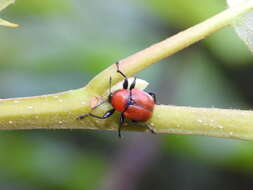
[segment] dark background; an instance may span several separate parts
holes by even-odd
[[[1,131],[0,136],[0,190],[78,190],[93,189],[110,190],[173,189],[177,190],[204,189],[253,189],[253,143],[246,141],[232,140],[207,137],[172,135],[155,135],[124,132],[124,140],[118,140],[116,132],[80,130],[36,130],[32,131]],[[2,18],[21,25],[17,28],[0,27],[0,98],[31,96],[58,92],[82,87],[96,74],[114,62],[199,22],[225,9],[225,1],[217,0],[143,0],[139,1],[127,0],[42,0],[17,0],[16,4],[9,7],[0,14]],[[160,103],[177,105],[228,108],[252,109],[253,101],[253,66],[253,57],[246,47],[238,38],[232,28],[227,28],[145,70],[137,75],[150,82],[149,90],[156,92]]]

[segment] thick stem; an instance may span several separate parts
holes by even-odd
[[[26,129],[49,128],[77,128],[82,127],[82,122],[76,122],[76,119],[79,114],[87,112],[90,110],[90,102],[91,98],[95,94],[83,88],[83,89],[74,90],[62,93],[54,94],[50,95],[30,97],[26,98],[22,98],[4,99],[0,100],[0,129]]]
[[[81,90],[75,90],[70,92],[45,96],[41,96],[30,98],[10,99],[0,102],[1,108],[5,108],[5,115],[1,115],[0,120],[0,129],[65,129],[90,129],[115,130],[118,126],[118,116],[104,120],[100,120],[91,118],[87,118],[82,121],[76,119],[81,113],[85,113],[90,109],[90,105],[86,104],[94,94],[85,93]],[[196,108],[161,105],[156,105],[155,108],[152,119],[147,123],[154,128],[157,133],[185,134],[211,136],[226,138],[232,138],[248,140],[253,140],[253,111],[249,111],[226,109],[204,108]],[[142,126],[130,126],[123,128],[126,130],[145,131],[150,132]],[[109,105],[105,105],[95,113],[102,115],[103,112],[109,108]]]
[[[150,125],[154,126],[158,133],[161,133],[185,134],[211,136],[226,138],[231,138],[249,140],[253,140],[253,111],[248,111],[228,109],[204,108],[180,107],[174,106],[170,106],[160,105],[156,107],[153,117],[150,122]]]

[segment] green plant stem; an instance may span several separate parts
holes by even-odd
[[[226,138],[231,138],[249,140],[253,140],[253,111],[248,111],[228,109],[204,108],[182,107],[160,105],[156,107],[154,114],[150,122],[151,125],[155,126],[155,129],[160,133],[186,134],[210,136]]]
[[[122,79],[116,72],[116,68],[114,64],[112,66],[103,71],[91,80],[86,87],[79,89],[56,94],[33,97],[6,99],[0,100],[0,129],[64,129],[92,129],[115,130],[118,128],[118,120],[117,113],[115,116],[105,120],[100,120],[91,118],[87,118],[80,120],[75,119],[80,115],[89,112],[94,102],[94,100],[107,92],[109,77],[112,76],[114,85]],[[253,140],[253,112],[249,111],[197,108],[157,105],[152,118],[148,123],[153,126],[157,133],[171,133],[182,134],[205,135],[218,137],[246,139]],[[252,9],[253,5],[252,1],[233,8],[230,8],[203,22],[150,47],[139,52],[120,61],[121,70],[129,76],[134,74],[152,64],[200,40],[218,30],[228,25],[241,15]],[[109,108],[110,104],[106,104],[94,112],[97,114],[103,114]],[[131,126],[124,128],[130,130],[146,130],[143,128]]]

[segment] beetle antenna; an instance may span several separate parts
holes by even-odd
[[[119,68],[119,62],[116,62],[117,72],[121,74],[126,80],[127,78],[127,77]]]
[[[109,84],[109,90],[108,101],[111,102],[112,96],[112,90],[111,92],[112,84],[112,79],[110,75]]]
[[[156,134],[156,131],[148,124],[146,124],[146,127],[152,134]]]
[[[134,79],[131,85],[130,86],[130,90],[134,89],[136,84],[136,77],[134,77]]]
[[[130,99],[130,104],[134,103],[133,102],[132,95],[132,88],[133,90],[136,84],[136,77],[134,77],[134,81],[132,83],[130,87],[130,97],[129,95]]]
[[[121,71],[120,72],[119,66],[119,62],[116,62],[117,72],[119,73],[125,78],[123,84],[123,89],[128,89],[128,79],[126,75]]]
[[[110,75],[109,82],[109,96],[112,92],[111,93],[112,84],[112,79]]]

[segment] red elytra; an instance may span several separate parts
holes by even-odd
[[[142,91],[144,90],[136,89],[134,88],[136,83],[136,78],[134,78],[134,82],[133,80],[128,90],[128,79],[124,73],[120,71],[119,67],[119,63],[117,62],[116,64],[117,68],[117,72],[119,73],[125,78],[123,84],[123,88],[110,93],[108,97],[108,100],[111,104],[113,108],[105,113],[103,116],[98,116],[91,113],[84,114],[78,117],[78,119],[82,119],[88,116],[90,116],[99,119],[105,119],[111,116],[115,111],[116,110],[121,113],[120,120],[120,124],[118,130],[118,136],[121,137],[121,128],[125,122],[126,118],[131,120],[135,122],[143,122],[148,120],[151,118],[156,101],[156,97],[154,93],[148,92]],[[153,133],[155,133],[153,129],[148,125],[145,126]],[[111,77],[110,79],[110,92],[111,90]],[[99,105],[94,107],[93,109],[97,108],[100,104]]]
[[[134,121],[146,121],[150,119],[152,115],[155,103],[154,98],[150,95],[144,91],[137,89],[132,89],[131,97],[132,103],[129,104],[130,94],[130,90],[122,89],[121,89],[112,93],[111,100],[110,102],[115,110],[122,112],[125,117]]]

